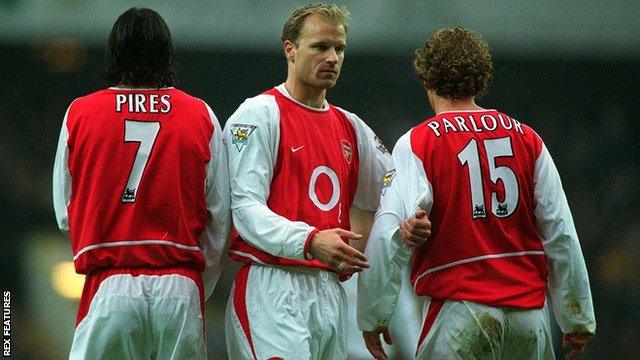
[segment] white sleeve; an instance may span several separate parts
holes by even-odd
[[[357,187],[353,205],[362,210],[373,211],[377,211],[380,199],[380,190],[382,186],[381,180],[387,172],[393,168],[393,163],[389,153],[380,140],[370,128],[358,117],[354,114],[341,109],[354,126],[358,143],[359,167],[359,175]]]
[[[554,313],[563,333],[594,333],[596,326],[587,270],[570,210],[562,186],[558,172],[547,149],[544,145],[541,153],[536,162],[534,177],[534,213],[548,263],[549,273],[549,290]]]
[[[69,106],[63,120],[58,142],[54,163],[52,184],[54,209],[58,226],[63,232],[68,233],[69,229],[69,225],[67,207],[69,204],[72,189],[71,178],[68,165],[68,156],[69,154],[67,142],[69,134],[67,126],[67,119],[71,106]]]
[[[229,186],[227,164],[227,150],[222,141],[222,129],[217,118],[209,106],[205,102],[214,130],[209,145],[211,154],[211,158],[206,167],[205,195],[207,210],[207,224],[200,235],[199,242],[206,261],[206,265],[203,277],[205,288],[205,300],[210,296],[218,281],[223,267],[223,259],[228,247],[231,222]]]
[[[231,206],[234,226],[242,238],[252,245],[266,252],[276,256],[297,259],[304,259],[304,244],[315,228],[301,221],[292,221],[273,212],[267,205],[279,143],[279,110],[272,95],[260,95],[244,102],[228,120],[225,126],[224,136],[228,149],[228,159],[231,194]]]
[[[377,213],[365,252],[372,266],[358,275],[358,299],[357,316],[359,330],[372,331],[387,328],[395,310],[397,299],[402,283],[401,269],[407,265],[412,253],[411,248],[405,246],[399,232],[399,223],[413,215],[418,207],[430,212],[433,201],[431,185],[426,176],[420,159],[411,151],[410,132],[399,139],[393,150],[393,161],[396,168],[385,175],[380,207]]]

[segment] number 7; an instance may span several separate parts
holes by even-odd
[[[160,129],[160,122],[151,122],[131,120],[125,120],[125,133],[124,142],[139,142],[140,144],[134,160],[126,186],[122,195],[121,201],[125,203],[132,203],[136,201],[139,185],[143,175],[156,139]]]

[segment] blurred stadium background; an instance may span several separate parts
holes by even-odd
[[[329,91],[328,100],[358,114],[369,123],[390,149],[400,135],[432,113],[411,67],[413,53],[436,28],[462,25],[481,33],[493,49],[495,76],[489,92],[479,103],[486,107],[497,108],[534,127],[545,140],[558,166],[573,213],[590,274],[599,330],[584,359],[640,359],[640,210],[640,129],[636,107],[640,96],[640,2],[620,0],[602,1],[417,1],[365,0],[345,2],[352,14],[346,60],[337,87]],[[150,6],[165,18],[174,35],[180,87],[210,103],[223,124],[243,100],[284,81],[287,67],[280,51],[280,31],[286,16],[303,1],[170,1],[0,0],[0,193],[0,288],[12,291],[12,354],[14,359],[63,359],[67,356],[74,327],[75,313],[82,280],[73,275],[69,242],[57,229],[51,203],[51,170],[61,122],[68,105],[75,98],[104,87],[100,73],[107,36],[117,16],[131,6]],[[211,359],[226,359],[224,340],[224,307],[236,267],[230,262],[207,308],[208,347]],[[359,335],[350,341],[361,342]]]

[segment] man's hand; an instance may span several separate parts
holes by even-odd
[[[415,216],[405,221],[401,222],[400,227],[400,234],[406,246],[414,248],[423,245],[431,234],[431,224],[424,210],[418,209],[416,212]]]
[[[583,353],[585,349],[587,344],[593,336],[593,334],[583,333],[571,333],[567,334],[563,334],[562,347],[571,350],[565,357],[565,360],[572,360],[576,359],[579,355]]]
[[[388,329],[387,328],[377,331],[364,331],[362,332],[366,347],[373,357],[377,360],[387,360],[388,358],[386,353],[382,345],[379,334],[382,333],[384,340],[387,344],[392,345],[393,341],[390,334]]]
[[[333,269],[338,272],[359,272],[366,268],[370,267],[367,257],[361,252],[345,243],[343,239],[359,239],[363,236],[353,232],[338,228],[319,231],[312,237],[309,247],[309,252],[312,256]]]

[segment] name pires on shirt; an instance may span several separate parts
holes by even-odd
[[[165,95],[136,93],[122,94],[120,93],[115,95],[116,97],[116,112],[121,113],[123,106],[127,107],[129,113],[169,113],[171,109],[170,95],[166,94]]]

